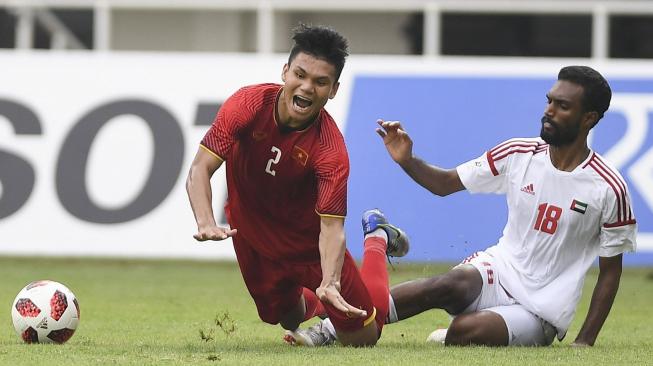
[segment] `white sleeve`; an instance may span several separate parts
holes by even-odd
[[[508,163],[509,159],[503,159],[499,161],[492,161],[488,151],[481,156],[460,165],[456,169],[461,180],[466,189],[471,193],[506,193],[508,178],[507,180]]]
[[[611,257],[622,253],[636,250],[636,239],[637,227],[635,218],[633,213],[629,195],[625,183],[623,187],[624,191],[608,189],[605,191],[607,192],[602,215],[599,256],[604,257]]]

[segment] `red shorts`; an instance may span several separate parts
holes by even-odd
[[[314,291],[318,288],[322,280],[321,263],[297,263],[272,260],[257,253],[246,241],[236,236],[233,241],[238,263],[246,285],[257,307],[259,317],[266,323],[277,324],[283,316],[292,310],[299,303],[304,287]],[[323,304],[335,328],[347,332],[358,330],[375,320],[376,312],[367,289],[363,282],[357,267],[350,253],[346,250],[341,275],[341,295],[350,305],[367,311],[368,316],[364,318],[352,318],[328,304]]]

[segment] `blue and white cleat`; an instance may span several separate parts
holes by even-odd
[[[388,239],[386,254],[393,257],[404,257],[408,252],[410,247],[408,235],[399,228],[389,223],[384,214],[378,209],[373,209],[364,212],[362,219],[362,226],[364,235],[368,234],[380,228],[386,232]]]

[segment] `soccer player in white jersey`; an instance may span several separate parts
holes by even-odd
[[[379,120],[377,130],[393,160],[417,183],[437,195],[444,196],[465,189],[473,193],[500,193],[506,195],[509,209],[507,223],[497,244],[473,255],[445,274],[403,283],[392,288],[389,322],[401,320],[433,308],[445,309],[453,317],[443,341],[448,345],[550,345],[556,334],[560,341],[565,336],[579,300],[586,272],[598,255],[600,273],[593,293],[589,310],[573,345],[593,345],[609,312],[618,289],[622,267],[622,253],[635,250],[637,229],[627,186],[618,171],[587,145],[588,134],[608,109],[612,92],[606,80],[596,70],[583,66],[569,66],[560,70],[557,81],[546,95],[546,102],[539,138],[517,138],[501,143],[476,159],[449,170],[430,165],[416,157],[412,151],[412,141],[399,122]]]

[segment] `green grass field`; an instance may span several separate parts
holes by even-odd
[[[441,311],[435,310],[385,328],[383,336],[376,348],[356,349],[336,346],[317,349],[291,347],[282,342],[281,327],[267,325],[258,320],[255,308],[247,293],[235,263],[220,262],[21,258],[0,258],[0,365],[92,365],[100,364],[133,365],[390,365],[588,365],[650,365],[653,361],[653,327],[649,315],[653,301],[653,277],[650,269],[625,269],[616,302],[595,347],[581,349],[569,347],[583,320],[596,276],[595,269],[588,276],[582,302],[577,315],[566,339],[546,348],[527,348],[445,347],[424,343],[426,336],[434,329],[448,324],[448,317]],[[13,299],[23,286],[35,279],[52,279],[66,284],[78,297],[81,310],[80,326],[71,340],[65,345],[26,345],[16,336],[11,321],[10,310]],[[444,271],[448,266],[417,264],[398,264],[391,273],[391,281],[395,283]]]

